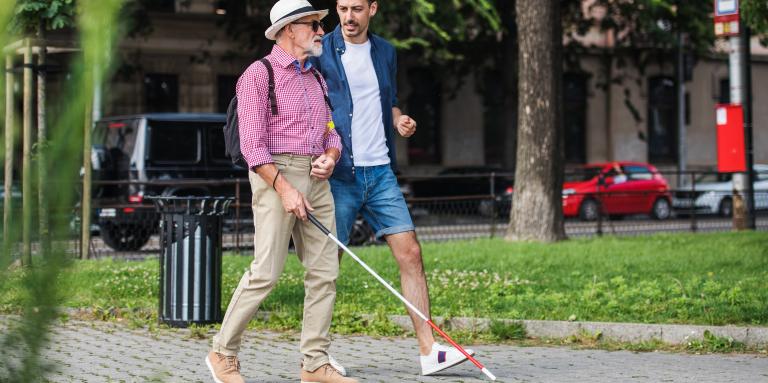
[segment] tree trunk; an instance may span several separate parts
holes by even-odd
[[[552,242],[565,239],[562,213],[563,151],[561,114],[562,38],[560,12],[560,0],[518,0],[516,6],[519,47],[519,92],[517,158],[512,212],[506,240],[526,240]]]
[[[31,44],[31,40],[27,38],[24,43],[24,47],[23,94],[23,127],[22,138],[23,136],[22,153],[22,252],[21,257],[22,265],[27,266],[31,266],[31,260],[32,208],[33,208],[34,196],[32,188],[32,179],[33,175],[31,161],[32,143],[33,121],[34,114],[33,105],[33,85],[34,81],[33,64],[33,53]]]
[[[49,256],[51,247],[48,196],[48,191],[45,186],[48,182],[47,162],[48,154],[46,115],[46,102],[47,52],[45,25],[41,20],[38,32],[38,37],[40,41],[40,50],[38,56],[37,89],[37,102],[38,112],[37,117],[38,139],[37,151],[38,173],[38,210],[40,245],[40,253],[44,256]]]

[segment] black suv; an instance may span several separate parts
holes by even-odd
[[[222,183],[221,180],[247,178],[246,169],[234,165],[225,152],[224,136],[222,129],[225,123],[225,114],[192,114],[170,113],[166,114],[146,114],[105,118],[97,122],[93,136],[93,152],[94,188],[93,192],[95,220],[99,227],[101,239],[110,247],[119,251],[133,251],[142,248],[157,230],[159,217],[145,196],[235,196],[235,183]],[[350,245],[361,245],[371,243],[373,234],[364,222],[358,218],[351,236]],[[250,185],[246,182],[240,186],[241,216],[244,221],[252,220],[250,206],[251,196]],[[253,226],[244,223],[241,228],[246,229]],[[109,181],[134,181],[129,184]],[[225,221],[225,229],[232,229],[229,224]]]
[[[144,114],[106,118],[97,122],[94,133],[93,159],[95,212],[102,239],[107,245],[117,250],[136,250],[142,247],[156,230],[158,217],[151,205],[143,197],[152,195],[177,196],[234,195],[234,184],[216,184],[205,180],[221,180],[247,177],[246,169],[235,166],[226,155],[222,128],[225,123],[225,114]],[[241,200],[249,201],[250,197],[250,187],[242,187]],[[138,184],[111,183],[102,181],[127,181],[137,181]]]

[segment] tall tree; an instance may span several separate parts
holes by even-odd
[[[532,240],[552,242],[565,239],[562,211],[563,153],[561,116],[562,34],[560,0],[530,1],[518,0],[516,6],[519,51],[517,159],[513,202],[509,228],[506,236],[507,240]]]

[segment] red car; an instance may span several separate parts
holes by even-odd
[[[671,214],[671,196],[668,183],[655,167],[649,164],[630,162],[612,162],[606,163],[584,165],[575,172],[566,174],[562,196],[564,217],[578,217],[589,222],[597,219],[601,208],[603,215],[614,216],[637,214],[648,214],[654,218],[661,220],[669,218]]]

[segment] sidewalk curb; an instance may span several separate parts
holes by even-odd
[[[650,324],[632,323],[550,321],[542,320],[498,320],[507,325],[518,323],[524,324],[527,336],[545,338],[564,338],[585,333],[594,334],[600,332],[603,338],[617,341],[635,343],[654,340],[659,340],[664,343],[676,345],[685,344],[693,340],[702,340],[706,330],[718,337],[725,337],[744,344],[749,347],[757,347],[768,346],[768,327],[709,326],[693,325]],[[487,331],[492,320],[485,318],[458,317],[447,319],[440,317],[435,317],[434,322],[447,330],[458,330]],[[403,315],[391,315],[387,316],[391,321],[412,332],[413,328],[410,317]]]
[[[684,344],[694,340],[703,340],[704,332],[708,330],[715,336],[727,338],[742,343],[748,347],[758,347],[768,346],[768,327],[712,326],[630,323],[562,321],[501,319],[496,321],[509,325],[520,323],[525,327],[526,335],[532,337],[561,339],[585,333],[592,334],[601,333],[603,338],[622,342],[636,343],[655,340],[674,345]],[[492,319],[484,318],[460,317],[451,318],[433,317],[433,321],[444,330],[488,331]],[[410,317],[405,315],[389,315],[388,319],[405,330],[414,331]],[[86,308],[66,308],[61,311],[74,317],[84,314],[93,314],[94,310]],[[253,319],[268,320],[272,312],[258,311]],[[362,314],[363,318],[368,321],[377,320],[374,314]],[[110,309],[109,314],[118,315],[120,310]]]

